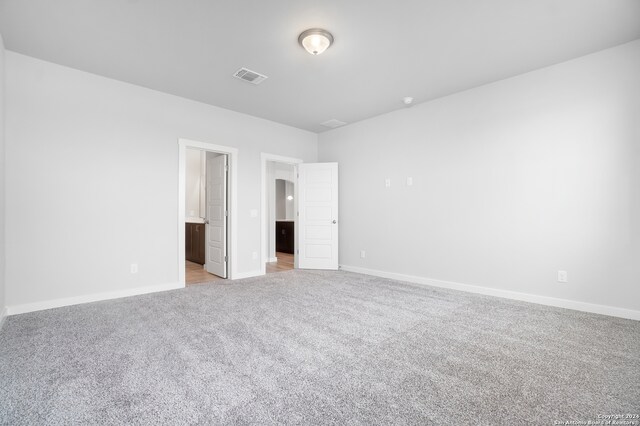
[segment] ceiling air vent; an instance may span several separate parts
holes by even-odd
[[[258,73],[245,68],[240,68],[234,75],[234,77],[238,78],[247,82],[254,84],[258,84],[268,78],[267,76]]]
[[[331,119],[320,124],[323,126],[330,128],[336,128],[344,125],[348,123],[346,123],[336,119]]]

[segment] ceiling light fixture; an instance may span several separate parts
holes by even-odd
[[[300,45],[311,54],[318,55],[324,52],[333,42],[333,37],[331,33],[323,29],[314,28],[316,29],[309,29],[301,33],[298,38]]]

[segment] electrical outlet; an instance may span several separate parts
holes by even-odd
[[[363,250],[361,250],[360,253],[360,258],[362,258],[362,259],[366,258],[366,252]]]
[[[258,258],[258,253],[254,251],[253,253],[252,251],[252,258],[253,260],[257,260]]]
[[[411,177],[407,177],[406,181],[406,185],[408,186],[412,186],[413,184],[413,178]]]
[[[386,178],[385,181],[385,187],[389,188],[390,186],[391,188],[391,180],[390,178]]]
[[[558,273],[557,281],[563,283],[567,283],[568,281],[568,276],[567,271],[560,270]]]
[[[138,264],[136,263],[132,263],[130,266],[130,273],[133,274],[137,274],[138,272]]]

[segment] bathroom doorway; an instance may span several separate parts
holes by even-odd
[[[178,262],[180,281],[186,285],[210,283],[233,277],[235,273],[235,207],[237,203],[235,195],[235,175],[236,149],[180,139],[179,184],[179,257]]]
[[[264,273],[280,272],[294,269],[296,261],[297,201],[296,185],[297,179],[297,165],[303,161],[295,159],[266,154],[262,154],[263,170],[263,269]]]
[[[186,165],[185,188],[186,195],[185,208],[185,285],[205,283],[227,278],[227,180],[228,160],[227,155],[195,148],[186,148]]]
[[[275,216],[270,219],[270,226],[275,231],[269,241],[269,261],[266,266],[266,273],[279,272],[286,270],[294,269],[295,237],[295,219],[294,200],[295,186],[294,182],[295,178],[295,166],[288,164],[274,163],[272,166],[274,169],[275,184],[274,197],[270,197],[270,204],[275,204]]]

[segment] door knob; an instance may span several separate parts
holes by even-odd
[[[338,222],[335,220],[333,220],[332,223],[335,224]]]
[[[205,225],[209,224],[209,220],[207,218],[204,222]]]

